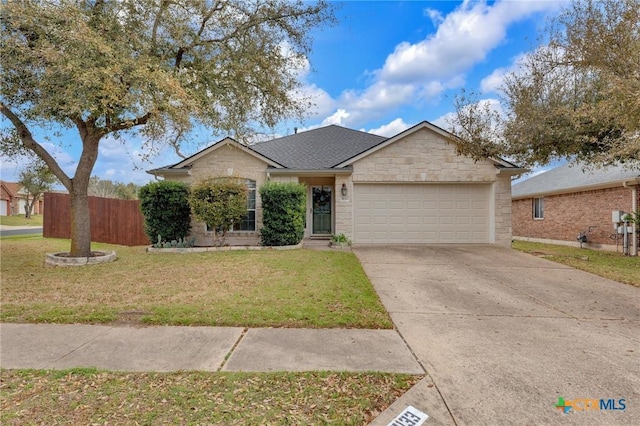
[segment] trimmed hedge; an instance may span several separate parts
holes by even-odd
[[[304,227],[306,207],[306,188],[303,184],[293,183],[268,182],[259,189],[262,202],[263,214],[263,226],[261,230],[261,243],[265,246],[274,246],[295,245],[301,242],[304,236]]]
[[[140,188],[139,195],[141,210],[145,218],[145,232],[152,243],[156,243],[160,234],[162,241],[169,241],[181,239],[189,235],[191,226],[191,210],[188,202],[189,188],[185,183],[173,181],[158,181],[146,185]]]

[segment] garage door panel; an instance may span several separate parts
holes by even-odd
[[[490,185],[443,184],[354,184],[355,229],[355,242],[360,243],[485,243],[489,242],[489,207]]]

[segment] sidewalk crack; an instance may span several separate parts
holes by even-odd
[[[217,372],[221,372],[224,367],[231,356],[249,330],[249,328],[245,327],[240,335],[234,344],[229,351],[225,356],[223,361],[216,371]]]
[[[51,368],[55,368],[55,365],[60,361],[68,357],[81,349],[86,346],[100,338],[115,328],[113,327],[108,327],[102,332],[97,334],[92,338],[84,342],[78,346],[60,356],[52,361],[47,365],[46,369]],[[102,326],[97,326],[100,327]]]

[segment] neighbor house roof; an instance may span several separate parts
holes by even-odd
[[[617,186],[627,182],[634,185],[640,183],[640,166],[636,165],[632,167],[621,165],[597,169],[587,169],[582,164],[575,165],[565,164],[535,176],[512,186],[512,198],[525,198],[564,193],[584,191]]]
[[[195,161],[227,144],[231,144],[266,162],[272,170],[282,173],[297,171],[316,172],[337,172],[350,170],[353,162],[378,150],[413,132],[426,128],[446,136],[447,132],[432,124],[424,121],[391,138],[381,136],[335,125],[331,125],[270,140],[250,145],[243,145],[230,138],[226,138],[175,164],[148,171],[148,173],[156,175],[186,174]],[[503,160],[497,159],[489,159],[502,171],[514,173],[525,171],[516,166]]]
[[[22,187],[19,183],[3,181],[0,180],[0,184],[5,187],[5,188],[11,197],[16,197],[19,193],[19,192]]]

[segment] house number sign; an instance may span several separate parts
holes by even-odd
[[[392,422],[387,425],[389,426],[418,426],[423,425],[429,416],[417,409],[412,406],[408,406],[397,416],[396,416]]]

